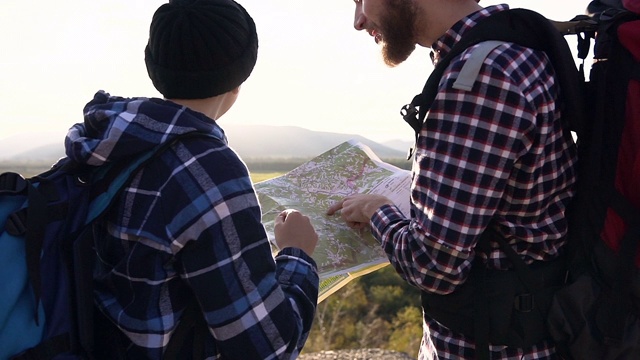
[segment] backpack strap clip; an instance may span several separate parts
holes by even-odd
[[[528,313],[534,310],[536,306],[535,303],[535,296],[530,293],[526,293],[515,296],[514,301],[514,309],[520,312],[524,313]]]
[[[17,237],[26,234],[27,230],[26,219],[26,208],[24,208],[11,214],[8,217],[5,224],[5,230],[10,234]]]
[[[415,141],[414,146],[409,149],[406,159],[410,160],[413,155],[416,148],[419,135],[422,126],[422,122],[420,119],[420,113],[418,109],[415,104],[422,99],[422,94],[420,94],[415,97],[411,103],[405,105],[401,108],[400,113],[404,120],[411,126],[414,131],[415,135]]]
[[[416,138],[419,133],[421,129],[422,125],[422,121],[418,118],[419,111],[415,104],[416,103],[416,99],[411,103],[405,105],[401,108],[400,113],[403,118],[412,128],[416,134]],[[419,94],[416,98],[420,97]]]
[[[26,194],[27,184],[27,180],[21,175],[17,173],[11,172],[7,172],[0,174],[0,195],[11,195]]]

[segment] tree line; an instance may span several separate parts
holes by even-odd
[[[309,338],[302,353],[310,353],[328,350],[371,348],[378,348],[405,352],[416,359],[422,335],[422,317],[419,291],[402,280],[390,265],[352,281],[326,299],[318,305],[316,315]]]

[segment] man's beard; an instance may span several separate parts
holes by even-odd
[[[383,44],[382,53],[384,62],[391,67],[398,65],[406,60],[411,54],[415,50],[416,44],[414,33],[414,27],[416,16],[416,12],[415,7],[411,0],[388,0],[387,16],[381,22],[381,28],[383,36]]]

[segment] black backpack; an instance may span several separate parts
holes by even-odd
[[[497,45],[493,41],[514,43],[545,52],[553,65],[560,84],[563,116],[577,136],[579,156],[577,194],[567,211],[569,238],[564,256],[555,261],[528,266],[500,236],[486,230],[478,244],[481,249],[491,241],[497,241],[512,263],[514,271],[491,271],[477,263],[473,265],[469,279],[452,294],[442,296],[422,292],[422,302],[426,314],[453,330],[476,340],[476,358],[489,358],[488,344],[529,347],[545,339],[553,339],[562,357],[578,359],[640,359],[640,277],[635,263],[640,233],[640,166],[640,111],[632,107],[640,104],[640,89],[640,53],[632,54],[618,36],[620,25],[637,40],[640,36],[640,16],[624,10],[610,9],[593,16],[580,16],[567,23],[555,23],[532,11],[521,9],[501,11],[482,20],[467,33],[437,65],[420,94],[400,110],[403,117],[419,136],[425,117],[436,95],[440,79],[451,60],[472,45],[481,44],[471,55],[479,52],[480,65],[488,52]],[[564,36],[578,35],[578,56],[585,60],[591,43],[595,38],[594,63],[588,81],[585,81],[584,66],[578,68]],[[606,231],[615,233],[617,242],[606,241]],[[620,186],[621,178],[626,186]]]

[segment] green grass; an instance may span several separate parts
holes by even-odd
[[[250,176],[253,183],[258,183],[258,182],[270,179],[284,174],[284,172],[250,172]]]
[[[0,173],[10,171],[19,173],[26,177],[29,177],[48,170],[52,164],[32,163],[0,163]],[[281,171],[251,171],[250,176],[253,182],[255,183],[273,178],[282,175],[287,172]]]
[[[50,169],[52,164],[30,163],[0,163],[0,173],[9,172],[15,172],[20,174],[26,177],[30,177]]]

